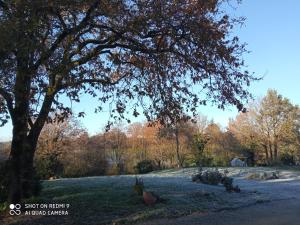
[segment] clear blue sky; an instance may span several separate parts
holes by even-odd
[[[252,52],[244,57],[249,70],[258,75],[264,75],[264,80],[252,84],[250,90],[256,98],[265,95],[268,88],[276,89],[279,93],[288,98],[295,104],[300,104],[300,12],[300,0],[287,0],[283,1],[275,0],[244,0],[233,13],[234,15],[247,17],[244,26],[235,30],[236,34],[240,37],[241,41],[248,43],[247,49]],[[73,107],[78,112],[84,109],[87,114],[82,121],[83,125],[87,128],[90,134],[94,134],[101,131],[108,118],[107,111],[100,114],[93,114],[94,107],[90,107],[97,103],[90,98],[84,97],[81,103]],[[209,107],[200,107],[199,111],[210,118],[214,118],[214,121],[225,127],[230,117],[235,117],[237,113],[236,109],[231,107],[224,111]],[[11,137],[11,123],[0,129],[0,141],[7,140]],[[143,121],[143,118],[138,119]]]

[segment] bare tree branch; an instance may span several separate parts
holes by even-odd
[[[79,24],[79,25],[70,29],[66,29],[61,33],[53,44],[49,49],[49,50],[43,53],[40,58],[35,64],[34,66],[34,70],[35,70],[43,63],[47,60],[58,47],[63,40],[68,36],[77,32],[81,29],[86,26],[91,18],[91,15],[100,3],[100,0],[96,0],[89,8],[85,16]]]
[[[128,75],[126,74],[114,81],[109,80],[111,79],[82,79],[78,81],[70,83],[66,83],[59,86],[57,90],[58,91],[65,89],[65,88],[74,87],[84,84],[88,84],[95,83],[105,85],[115,85],[117,84]]]

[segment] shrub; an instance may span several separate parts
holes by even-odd
[[[227,177],[225,172],[224,174],[220,173],[217,169],[213,171],[209,170],[204,171],[200,170],[199,173],[193,176],[192,179],[193,182],[200,182],[206,184],[212,185],[216,185],[223,184],[223,185],[228,192],[240,192],[240,188],[237,186],[233,186],[233,178]]]
[[[223,180],[221,182],[225,188],[227,192],[240,192],[240,188],[236,185],[237,186],[233,186],[233,178],[225,176],[221,179]]]
[[[120,175],[121,173],[120,168],[116,165],[115,164],[113,165],[109,168],[107,169],[106,174],[107,175]]]
[[[37,174],[41,179],[48,179],[51,177],[57,177],[62,175],[63,171],[63,165],[59,160],[56,155],[47,155],[47,156],[37,159],[35,163]]]
[[[87,157],[87,155],[82,155],[78,154],[77,158],[72,158],[72,157],[64,159],[62,161],[63,168],[62,177],[75,177],[96,176],[100,176],[105,174],[112,175],[116,175],[120,174],[118,169],[110,168],[107,167],[107,161],[102,159],[101,157],[97,157],[97,155],[90,155],[90,157]]]
[[[213,166],[213,158],[209,156],[203,156],[201,160],[201,165],[205,167],[208,167]]]
[[[219,185],[217,184],[221,183],[222,178],[222,174],[217,170],[213,171],[205,170],[207,171],[201,171],[196,175],[192,177],[192,180],[195,182],[200,182],[206,184],[215,185]]]
[[[152,161],[150,160],[144,160],[138,163],[137,164],[135,167],[135,169],[136,173],[141,174],[143,174],[151,172],[154,170],[154,165]]]
[[[84,177],[86,173],[84,169],[82,167],[78,166],[72,166],[74,167],[67,165],[69,166],[64,167],[63,177],[67,178],[71,178]]]
[[[221,157],[215,156],[217,157],[214,157],[211,163],[211,166],[220,167],[225,167],[230,166],[230,159],[229,159],[225,157]]]
[[[291,165],[289,166],[294,165],[296,164],[294,156],[288,153],[283,153],[285,154],[281,155],[280,160],[281,161],[283,165]]]

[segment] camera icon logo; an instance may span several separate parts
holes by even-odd
[[[17,216],[21,214],[21,209],[20,211],[21,207],[21,204],[10,204],[9,207],[10,209],[9,214],[12,215],[17,215]]]

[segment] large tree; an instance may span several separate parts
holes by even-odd
[[[127,138],[126,133],[125,133],[119,128],[113,128],[108,132],[103,134],[104,136],[105,148],[106,154],[110,160],[111,164],[115,167],[117,174],[123,173],[124,171],[124,163],[126,156],[126,151],[128,143],[127,142]]]
[[[75,142],[75,140],[86,133],[85,129],[80,126],[79,122],[72,118],[70,118],[62,122],[55,122],[47,124],[44,126],[39,138],[37,146],[38,152],[36,156],[42,157],[46,157],[50,155],[53,155],[57,157],[67,152],[69,148],[74,148],[71,143],[72,141]]]
[[[259,130],[260,135],[265,139],[264,147],[268,153],[267,158],[272,161],[277,160],[281,150],[283,150],[283,146],[288,149],[288,143],[296,143],[296,138],[295,127],[299,124],[300,118],[300,113],[298,105],[293,105],[288,99],[279,94],[274,90],[268,90],[267,94],[262,100],[258,109],[255,116],[256,116],[257,126]]]
[[[177,162],[177,166],[181,168],[183,167],[184,159],[180,151],[181,147],[181,143],[182,144],[180,139],[184,138],[190,141],[188,142],[191,142],[193,138],[192,134],[195,129],[196,128],[192,125],[194,124],[189,123],[189,117],[185,115],[181,115],[181,118],[175,121],[174,120],[172,124],[169,123],[165,126],[160,128],[158,133],[158,137],[161,138],[165,138],[170,140],[174,140],[175,144],[175,149]]]
[[[229,129],[241,143],[243,145],[250,150],[256,153],[264,154],[264,158],[268,164],[279,159],[280,154],[293,154],[295,155],[299,145],[297,141],[299,137],[300,111],[298,106],[293,104],[286,98],[279,94],[274,90],[268,90],[266,96],[256,104],[249,106],[249,110],[247,113],[238,115],[235,120],[232,120],[229,125]]]
[[[0,101],[1,121],[4,125],[11,118],[13,126],[13,136],[9,162],[10,170],[10,202],[19,202],[21,198],[31,196],[31,184],[33,169],[33,159],[38,138],[44,124],[49,119],[49,112],[56,112],[57,118],[61,119],[70,113],[70,108],[61,102],[61,95],[69,97],[73,101],[79,101],[81,94],[85,93],[98,98],[101,103],[110,101],[112,118],[126,116],[130,109],[136,117],[142,111],[149,120],[163,118],[167,115],[173,119],[183,110],[195,112],[198,104],[206,104],[206,100],[210,99],[222,109],[227,103],[236,105],[239,110],[243,109],[243,102],[249,95],[245,88],[254,78],[248,72],[243,70],[243,61],[241,57],[245,50],[237,37],[232,37],[231,29],[241,21],[230,17],[220,9],[227,0],[168,0],[164,1],[150,0],[68,0],[60,1],[0,0]],[[100,104],[97,110],[102,110]]]

